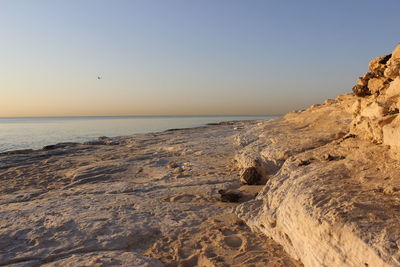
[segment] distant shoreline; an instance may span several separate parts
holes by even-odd
[[[179,116],[174,117],[170,116],[154,117],[51,117],[9,118],[9,122],[2,124],[0,118],[0,126],[14,134],[12,135],[0,134],[0,140],[4,140],[0,145],[0,154],[5,153],[11,153],[15,152],[20,153],[29,152],[43,149],[43,147],[64,143],[83,143],[96,140],[100,136],[106,136],[110,138],[117,137],[127,136],[135,134],[148,134],[160,132],[194,128],[212,125],[219,125],[231,122],[248,121],[260,120],[279,117],[271,115],[269,116]],[[31,132],[30,136],[24,132]],[[134,120],[130,124],[129,119]]]
[[[99,136],[92,139],[86,142],[61,142],[53,144],[48,144],[42,147],[43,148],[33,149],[29,148],[25,149],[20,149],[5,151],[0,151],[0,155],[24,154],[43,151],[80,145],[99,145],[105,140],[109,140],[107,141],[112,143],[113,139],[128,138],[133,135],[137,134],[150,135],[159,133],[192,130],[204,128],[212,126],[220,126],[233,125],[237,123],[251,123],[260,120],[232,120],[230,121],[223,121],[214,123],[214,122],[202,125],[190,127],[180,128],[172,128],[161,131],[153,132],[138,133],[134,133],[129,135],[113,136],[110,137],[106,136]]]
[[[6,117],[1,117],[0,115],[0,120],[3,119],[24,119],[45,118],[43,119],[52,118],[198,118],[207,117],[211,118],[218,117],[265,117],[274,116],[279,117],[285,115],[283,114],[269,114],[265,115],[118,115],[114,116],[110,115],[102,116],[28,116]]]

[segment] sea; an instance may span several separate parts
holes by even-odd
[[[225,121],[257,120],[278,117],[276,116],[120,116],[113,117],[54,117],[0,118],[0,152],[23,149],[39,149],[47,145],[65,142],[84,142],[96,139],[97,137],[104,136],[111,137],[122,136],[139,133],[157,132],[175,128],[187,128]]]

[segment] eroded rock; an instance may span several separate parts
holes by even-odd
[[[262,180],[262,176],[259,172],[256,167],[250,167],[245,169],[241,172],[240,179],[241,183],[243,184],[254,185],[261,184]]]
[[[363,85],[358,84],[356,85],[352,88],[352,90],[356,96],[362,97],[366,96],[371,95],[371,92],[368,87],[367,84]]]
[[[400,239],[399,220],[399,194],[400,179],[397,174],[400,170],[398,162],[400,136],[398,78],[384,76],[387,68],[394,68],[397,52],[390,55],[375,59],[370,65],[371,71],[359,79],[355,88],[355,95],[343,95],[338,97],[336,102],[327,102],[322,105],[315,105],[305,110],[289,113],[280,120],[270,121],[262,125],[257,125],[258,134],[256,139],[243,147],[239,155],[265,162],[273,163],[279,168],[274,172],[270,172],[267,183],[255,199],[241,204],[237,207],[236,212],[253,230],[261,232],[279,242],[287,252],[307,266],[400,266],[400,254],[396,240]],[[242,139],[249,140],[251,136],[255,136],[256,129],[249,129]],[[259,169],[266,168],[263,164]]]
[[[264,154],[280,157],[278,151],[286,151],[293,141],[298,145],[290,151],[291,156],[285,160],[280,169],[275,175],[271,175],[265,186],[256,199],[243,203],[236,209],[236,213],[255,231],[261,232],[277,241],[295,258],[300,260],[306,266],[370,266],[399,266],[399,252],[390,248],[393,244],[393,240],[400,238],[400,231],[398,225],[399,211],[396,207],[400,204],[398,199],[399,193],[395,188],[399,188],[400,182],[397,173],[400,169],[397,161],[390,157],[392,151],[386,146],[378,146],[353,134],[330,139],[329,143],[322,144],[315,142],[320,138],[317,125],[310,123],[325,112],[328,107],[323,105],[317,110],[308,110],[297,113],[296,123],[283,120],[265,126],[264,141],[279,136],[277,142],[268,144],[264,149],[275,152]],[[309,135],[314,136],[314,145],[304,147],[301,139],[292,140],[291,131],[305,136]],[[337,124],[330,120],[333,127],[350,116],[338,103],[335,108],[342,113],[342,117],[337,117]],[[324,127],[325,133],[332,130],[332,134],[339,129]],[[308,122],[302,126],[298,122],[304,120]],[[349,107],[352,103],[342,102],[343,105]],[[284,129],[286,135],[278,134]],[[400,139],[393,136],[393,140]],[[380,190],[375,188],[389,188]],[[299,150],[300,145],[304,148]]]
[[[222,189],[217,192],[220,194],[220,200],[223,202],[239,202],[240,198],[241,200],[242,195],[240,192],[229,190],[222,190]]]
[[[378,76],[383,76],[383,74],[387,66],[385,65],[392,56],[390,53],[389,55],[383,56],[376,58],[371,61],[370,62],[368,66],[370,71],[375,75]]]
[[[351,132],[358,135],[362,138],[373,142],[386,144],[397,150],[400,146],[400,142],[394,141],[397,137],[398,125],[393,115],[397,114],[400,106],[400,45],[398,45],[390,55],[376,58],[369,63],[369,68],[371,72],[366,73],[365,75],[357,80],[357,84],[353,89],[355,95],[360,97],[352,108],[353,116]]]

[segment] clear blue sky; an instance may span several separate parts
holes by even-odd
[[[106,0],[34,0],[1,0],[0,5],[0,116],[116,115],[227,114],[278,114],[308,106],[350,91],[357,77],[366,71],[368,61],[375,57],[389,53],[400,40],[399,14],[400,1],[342,0],[302,0],[269,1],[249,0],[146,0],[140,1]],[[97,75],[104,77],[98,81]]]

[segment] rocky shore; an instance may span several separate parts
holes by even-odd
[[[399,150],[400,146],[400,44],[391,54],[372,60],[369,65],[370,72],[359,78],[353,89],[354,94],[338,96],[335,100],[327,100],[323,105],[315,105],[303,111],[289,113],[281,119],[263,122],[253,126],[238,135],[237,141],[244,147],[237,157],[243,175],[247,168],[256,169],[267,182],[255,200],[248,201],[236,208],[236,213],[256,232],[261,232],[277,241],[293,257],[299,260],[306,266],[400,266],[400,176]]]
[[[239,204],[253,198],[262,186],[241,186],[234,158],[238,150],[235,140],[236,134],[256,122],[237,122],[186,129],[176,129],[158,133],[140,134],[117,138],[104,138],[84,144],[69,143],[47,146],[42,150],[8,152],[0,155],[1,194],[0,199],[0,266],[226,266],[301,266],[294,260],[273,240],[252,231],[233,211]],[[239,196],[236,202],[230,202],[229,193]]]
[[[359,78],[353,89],[354,94],[342,95],[304,110],[289,113],[281,118],[261,121],[231,122],[194,128],[112,138],[103,137],[85,144],[69,143],[48,146],[41,150],[14,151],[0,154],[0,266],[356,266],[400,266],[400,114],[400,45],[390,54],[373,60],[369,65],[370,72]]]

